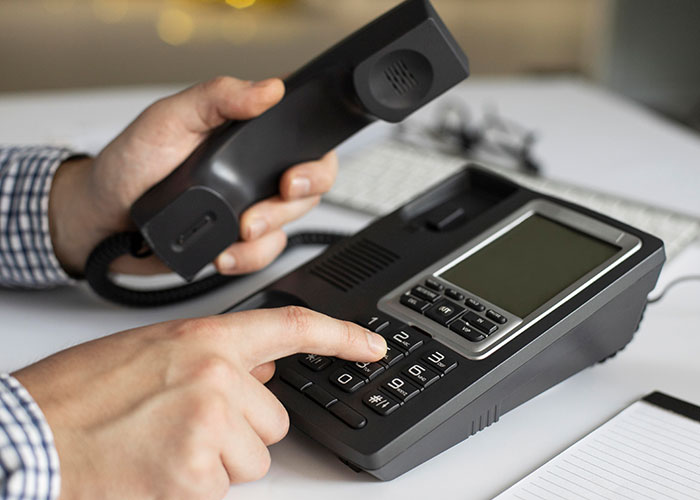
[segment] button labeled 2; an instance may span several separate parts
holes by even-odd
[[[425,336],[413,328],[409,327],[405,327],[389,335],[388,339],[402,348],[409,352],[412,352],[424,343]]]

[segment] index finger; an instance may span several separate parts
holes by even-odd
[[[334,356],[354,361],[370,362],[380,360],[386,353],[386,341],[379,335],[371,332],[351,322],[334,319],[326,315],[297,306],[290,306],[285,308],[247,311],[222,316],[225,326],[239,333],[231,347],[243,361],[247,369],[296,353],[310,353],[322,355]]]

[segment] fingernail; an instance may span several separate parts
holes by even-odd
[[[387,346],[384,338],[379,335],[371,333],[367,333],[367,338],[369,347],[372,352],[379,354],[385,354]]]
[[[306,196],[310,193],[311,187],[311,182],[308,178],[304,177],[294,177],[291,182],[290,189],[290,196],[293,198],[300,198]]]
[[[248,231],[248,239],[256,239],[261,236],[266,232],[268,227],[267,222],[263,219],[255,219],[249,224]]]
[[[267,80],[258,81],[252,84],[253,87],[262,88],[266,87],[271,84],[272,80],[270,79],[265,79]]]
[[[223,253],[219,258],[219,267],[223,273],[230,272],[234,271],[236,266],[236,260],[234,256],[227,253]]]

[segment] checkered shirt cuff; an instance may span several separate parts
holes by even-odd
[[[74,154],[67,149],[47,146],[24,146],[22,147],[0,147],[0,286],[10,287],[45,288],[68,284],[74,282],[63,269],[55,255],[50,236],[48,215],[49,195],[54,174],[62,162]]]
[[[16,379],[6,374],[0,374],[0,500],[56,500],[60,492],[60,482],[59,459],[54,443],[52,433],[40,409],[26,390]]]

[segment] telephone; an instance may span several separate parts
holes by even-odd
[[[338,318],[354,321],[386,337],[389,349],[383,360],[373,363],[355,363],[307,353],[278,360],[276,374],[267,385],[287,408],[293,425],[332,451],[349,466],[384,480],[391,480],[497,421],[503,414],[586,367],[614,355],[632,339],[665,259],[662,241],[646,233],[579,206],[523,188],[484,169],[472,165],[352,237],[333,245],[324,253],[229,309],[233,311],[290,305],[304,306]]]

